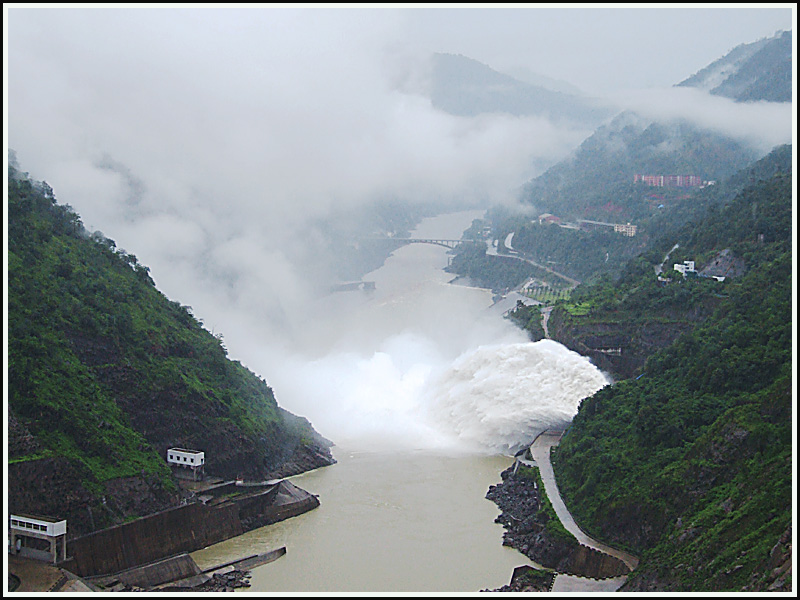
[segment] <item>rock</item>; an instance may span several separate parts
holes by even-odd
[[[503,525],[506,530],[502,545],[511,546],[541,565],[559,572],[597,578],[611,577],[628,573],[628,567],[620,560],[582,545],[573,538],[566,539],[552,536],[546,529],[548,516],[540,512],[541,502],[534,480],[530,478],[513,476],[513,466],[502,473],[503,483],[490,488],[486,497],[496,503],[502,512],[496,521]]]

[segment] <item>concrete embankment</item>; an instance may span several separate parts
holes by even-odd
[[[502,524],[506,530],[503,537],[503,544],[513,547],[538,564],[554,571],[588,578],[603,579],[627,574],[629,570],[621,560],[582,544],[573,537],[558,533],[558,529],[549,527],[551,518],[545,508],[546,496],[529,471],[516,469],[517,465],[525,463],[517,463],[502,473],[503,483],[491,487],[486,497],[497,503],[502,512],[496,521]]]
[[[633,571],[639,563],[638,558],[628,553],[608,546],[590,537],[580,529],[560,496],[550,458],[550,449],[559,443],[563,432],[559,431],[546,431],[539,435],[530,448],[531,455],[540,467],[540,475],[549,499],[560,521],[569,532],[573,534],[583,547],[592,549],[596,554],[604,556],[611,566],[624,564],[624,570]],[[627,579],[627,573],[619,571],[610,578],[600,580],[574,576],[567,574],[560,574],[556,577],[552,592],[601,592],[616,591]]]
[[[128,586],[134,586],[146,589],[168,582],[185,579],[202,574],[199,568],[190,555],[184,554],[168,558],[118,573],[109,578],[93,579],[92,582],[107,587],[112,579]]]
[[[239,535],[247,531],[292,517],[317,507],[320,500],[285,480],[260,490],[248,491],[240,496],[218,499],[215,505],[196,503],[174,508],[71,540],[68,544],[70,558],[60,566],[81,576],[97,576],[117,573],[184,553],[192,552]]]

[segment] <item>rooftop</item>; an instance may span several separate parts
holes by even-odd
[[[65,519],[42,515],[31,515],[23,513],[16,513],[14,514],[9,514],[9,518],[26,519],[30,519],[40,521],[53,523],[57,523],[65,520]]]
[[[192,454],[201,454],[205,453],[203,451],[188,449],[180,448],[177,447],[173,448],[169,448],[168,452],[169,451],[174,451],[187,453]]]

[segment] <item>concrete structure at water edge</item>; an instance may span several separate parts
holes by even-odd
[[[52,517],[17,514],[11,514],[9,521],[9,549],[10,553],[33,559],[42,560],[55,564],[67,559],[66,533],[67,529],[66,520],[60,520]]]
[[[204,479],[204,452],[200,451],[180,448],[171,448],[167,450],[167,463],[171,466],[174,474],[180,478],[191,479],[195,481]]]
[[[92,577],[118,573],[185,553],[189,553],[240,535],[245,532],[296,516],[319,506],[318,498],[284,479],[251,486],[238,486],[233,481],[214,486],[205,502],[199,501],[175,507],[115,526],[72,539],[69,558],[58,565],[82,577]]]

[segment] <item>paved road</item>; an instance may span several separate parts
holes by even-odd
[[[542,324],[545,338],[549,338],[548,324],[549,318],[553,308],[552,305],[542,309]]]
[[[16,575],[20,580],[20,586],[15,592],[45,592],[60,582],[63,583],[62,579],[63,575],[60,569],[50,564],[40,561],[21,557],[17,555],[9,555],[8,560],[8,570]]]
[[[567,530],[574,535],[579,542],[587,546],[616,557],[623,561],[632,571],[638,564],[638,558],[625,552],[610,547],[590,537],[580,529],[567,509],[559,493],[550,459],[550,449],[559,443],[562,432],[543,432],[536,439],[531,447],[531,453],[540,470],[540,475],[544,484],[546,493],[558,517]],[[595,580],[558,574],[552,591],[614,591],[625,582],[626,576],[603,580]]]
[[[551,592],[616,592],[622,585],[628,577],[625,576],[617,577],[600,580],[585,578],[564,574],[558,574],[554,582]]]
[[[567,509],[559,493],[550,461],[550,448],[558,444],[561,436],[561,432],[544,432],[536,438],[531,448],[532,456],[539,466],[541,475],[548,497],[564,527],[577,538],[580,543],[621,559],[632,571],[638,564],[638,558],[619,550],[614,549],[590,537],[580,529]]]

